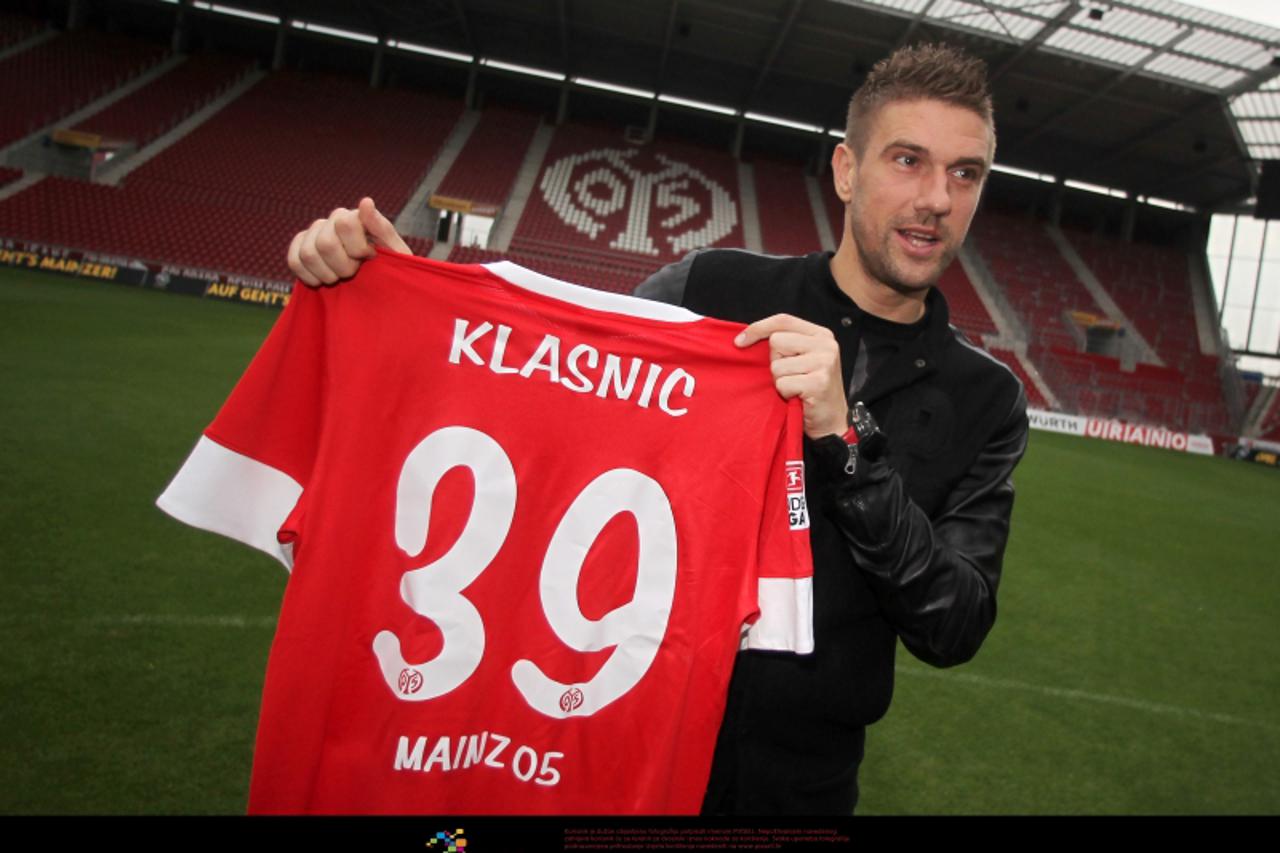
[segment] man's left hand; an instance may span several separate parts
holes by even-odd
[[[802,399],[805,434],[814,439],[833,434],[842,435],[847,429],[848,407],[842,377],[839,348],[831,330],[786,314],[777,314],[748,325],[735,339],[736,346],[747,347],[767,338],[770,348],[771,368],[779,394],[785,399],[798,396]]]

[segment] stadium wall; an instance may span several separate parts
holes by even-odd
[[[228,275],[202,269],[169,264],[153,263],[55,246],[12,240],[0,240],[0,268],[31,269],[84,279],[109,282],[218,300],[269,307],[284,307],[289,301],[292,283]],[[1188,433],[1162,426],[1128,423],[1112,419],[1033,409],[1028,410],[1030,428],[1038,430],[1205,455],[1215,454],[1215,439],[1207,435]],[[1226,441],[1219,437],[1218,444],[1225,450]]]
[[[1213,455],[1215,451],[1213,439],[1208,435],[1187,433],[1162,426],[1131,423],[1105,418],[1077,415],[1029,408],[1028,413],[1031,428],[1046,431],[1151,447],[1156,447],[1204,455]]]
[[[112,282],[151,289],[266,307],[283,307],[288,303],[292,289],[292,283],[223,274],[213,271],[170,264],[155,263],[55,246],[11,240],[0,240],[0,268],[32,269],[83,279]]]

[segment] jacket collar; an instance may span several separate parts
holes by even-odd
[[[922,330],[914,339],[907,342],[871,376],[859,395],[863,402],[868,403],[934,374],[937,369],[937,362],[946,344],[953,336],[949,321],[949,309],[945,298],[937,286],[930,288],[926,298],[926,310]],[[838,286],[830,272],[830,252],[810,256],[814,265],[811,270],[831,298],[847,304],[855,304]]]
[[[869,378],[860,395],[863,402],[869,404],[880,398],[932,375],[936,373],[943,348],[952,334],[949,324],[949,312],[945,299],[936,287],[932,287],[926,299],[926,328],[917,338],[905,344]]]

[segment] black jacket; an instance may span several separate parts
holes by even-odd
[[[736,812],[846,812],[852,808],[865,727],[885,714],[891,699],[896,638],[923,661],[946,667],[972,658],[995,621],[997,589],[1013,503],[1012,471],[1025,449],[1028,429],[1022,385],[1006,366],[967,342],[949,325],[946,299],[934,288],[916,334],[870,374],[854,396],[867,404],[889,440],[885,461],[869,483],[846,476],[844,446],[837,438],[806,442],[807,484],[814,560],[815,652],[810,657],[748,652],[739,656],[712,776],[708,810]],[[635,294],[681,304],[704,315],[747,323],[783,312],[830,328],[839,343],[846,388],[854,375],[860,324],[887,322],[863,314],[837,286],[830,272],[828,253],[799,258],[762,256],[740,251],[702,251],[660,272],[639,287]]]

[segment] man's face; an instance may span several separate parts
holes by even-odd
[[[973,111],[941,101],[915,100],[891,102],[872,115],[866,145],[860,158],[841,144],[834,158],[837,191],[848,206],[848,237],[853,239],[861,267],[868,276],[906,295],[932,286],[956,254],[965,237],[977,205],[993,152],[993,133],[981,117]]]

